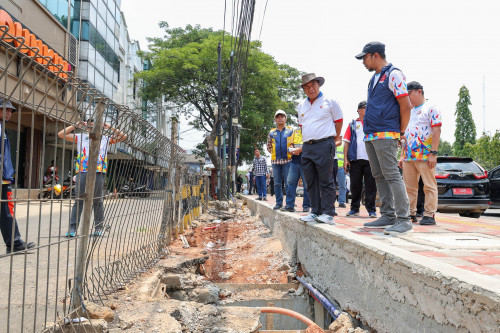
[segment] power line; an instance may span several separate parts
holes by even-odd
[[[262,29],[263,25],[265,16],[267,8],[268,0],[266,0],[266,2],[263,15],[261,22],[261,26],[259,36],[259,41],[261,38]]]

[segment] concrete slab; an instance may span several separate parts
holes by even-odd
[[[295,260],[301,263],[310,282],[327,297],[340,305],[341,309],[355,312],[371,327],[380,332],[497,332],[500,325],[500,276],[497,265],[498,251],[490,251],[500,245],[500,237],[492,234],[500,230],[500,219],[492,217],[471,219],[449,214],[438,214],[436,226],[415,226],[415,232],[408,235],[384,236],[381,230],[364,229],[363,224],[371,220],[362,211],[361,218],[346,218],[345,214],[349,208],[337,209],[339,216],[335,218],[336,226],[314,223],[305,223],[299,220],[300,215],[273,211],[271,199],[266,202],[255,201],[251,195],[244,198],[253,213],[259,216],[281,242],[284,250]],[[471,235],[476,239],[481,239],[483,246],[463,245],[461,237],[469,239]],[[449,230],[455,228],[467,234],[458,234]],[[461,251],[459,256],[449,255],[455,251]]]

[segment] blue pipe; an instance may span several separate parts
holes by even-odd
[[[296,279],[310,291],[313,295],[326,309],[334,319],[337,319],[341,312],[334,307],[328,299],[321,294],[318,290],[308,283],[305,280],[298,276],[296,276]]]

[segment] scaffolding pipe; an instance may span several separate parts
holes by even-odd
[[[334,319],[337,319],[341,312],[334,307],[332,303],[315,288],[310,284],[305,281],[305,280],[298,276],[296,276],[296,279],[309,290],[314,297],[316,299],[322,304]]]

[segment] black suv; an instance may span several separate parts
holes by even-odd
[[[490,182],[490,191],[491,207],[489,208],[495,208],[500,209],[500,166],[498,166],[488,172],[488,178]]]
[[[490,201],[489,192],[490,186],[487,171],[478,164],[472,160],[472,158],[452,157],[437,157],[436,176],[438,191],[438,211],[448,213],[458,213],[462,216],[466,216],[475,218],[479,218],[484,211],[490,207]]]

